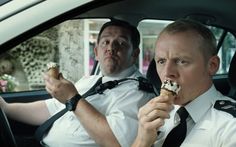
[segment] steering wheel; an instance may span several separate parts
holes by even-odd
[[[15,139],[12,132],[7,118],[3,110],[0,107],[0,146],[16,147],[17,147]]]

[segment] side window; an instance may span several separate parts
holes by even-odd
[[[43,89],[44,87],[44,82],[42,77],[42,73],[46,71],[47,63],[52,61],[58,63],[60,67],[60,72],[62,72],[64,77],[65,77],[74,83],[84,75],[89,75],[94,64],[94,58],[93,49],[95,45],[98,32],[100,28],[108,19],[81,19],[79,20],[71,20],[64,22],[45,31],[23,42],[10,50],[6,53],[0,56],[0,93],[5,92],[23,91]]]
[[[7,53],[0,55],[0,93],[5,92],[23,91],[43,89],[44,87],[44,82],[42,78],[42,73],[46,71],[46,64],[52,61],[57,62],[60,66],[60,70],[66,78],[73,82],[75,82],[84,75],[89,75],[94,65],[94,56],[93,49],[96,43],[97,36],[100,28],[106,22],[110,20],[106,19],[80,19],[78,20],[69,20],[51,28],[25,41],[8,51]],[[140,32],[141,38],[139,63],[138,63],[140,71],[145,75],[149,64],[154,55],[155,43],[157,37],[161,30],[172,21],[152,20],[144,20],[139,23],[138,28]],[[217,74],[225,74],[228,72],[229,64],[236,49],[236,41],[234,36],[229,31],[226,35],[218,53],[221,60],[221,64]],[[222,29],[214,27],[209,27],[215,35],[218,41],[223,33]]]
[[[158,35],[162,30],[165,26],[172,22],[172,21],[154,20],[144,20],[140,22],[138,26],[138,30],[140,31],[141,39],[141,43],[140,47],[141,51],[139,61],[139,68],[141,72],[145,75],[146,75],[147,69],[149,64],[153,58],[154,57],[155,43]]]
[[[226,34],[224,38],[223,36],[223,40],[222,44],[219,44],[220,46],[218,54],[219,58],[220,56],[220,61],[221,63],[218,71],[217,74],[227,74],[228,72],[230,63],[233,56],[236,50],[236,40],[235,36],[233,36],[230,32],[226,32]],[[210,27],[211,30],[215,36],[218,42],[223,35],[224,37],[224,33],[225,33],[223,29],[214,27]]]

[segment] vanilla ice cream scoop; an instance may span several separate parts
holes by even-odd
[[[49,75],[57,79],[59,78],[59,65],[58,64],[54,62],[51,62],[47,64],[47,71]]]
[[[179,92],[181,88],[177,83],[170,80],[165,80],[162,84],[161,88],[160,95],[164,95],[171,96],[178,95]]]

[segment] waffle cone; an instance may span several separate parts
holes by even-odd
[[[51,76],[57,79],[59,78],[59,69],[56,67],[52,67],[54,68],[50,68],[47,73]]]
[[[160,91],[160,95],[163,96],[173,96],[174,95],[173,92],[169,91],[165,89],[161,89]]]

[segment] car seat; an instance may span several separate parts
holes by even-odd
[[[228,79],[230,87],[230,90],[228,96],[236,100],[236,53],[235,53],[231,61],[228,74]]]
[[[147,80],[151,83],[152,83],[153,87],[154,87],[155,93],[157,93],[159,95],[160,90],[162,82],[161,81],[157,73],[156,68],[156,64],[154,59],[152,59],[148,67],[146,75]]]

